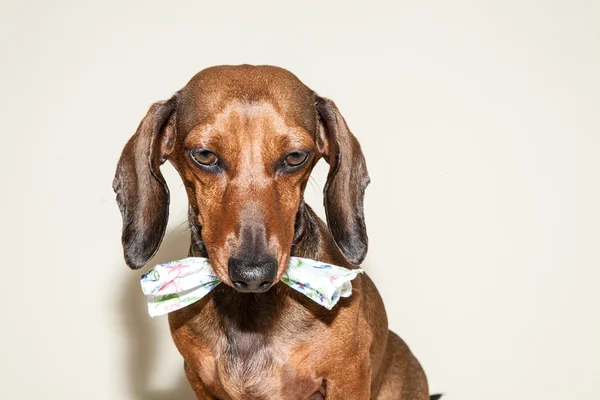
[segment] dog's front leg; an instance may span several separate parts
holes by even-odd
[[[216,398],[209,393],[200,379],[197,373],[184,361],[184,368],[186,376],[191,386],[195,393],[198,400],[216,400]]]
[[[350,361],[346,364],[327,375],[326,392],[326,400],[345,400],[349,399],[358,400],[370,400],[371,377],[370,360],[368,356],[366,357],[357,357]]]

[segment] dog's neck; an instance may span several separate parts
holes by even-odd
[[[296,220],[294,238],[291,249],[291,256],[313,259],[317,259],[322,251],[324,235],[320,228],[322,223],[312,209],[302,201],[300,205]]]

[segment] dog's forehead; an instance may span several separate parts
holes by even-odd
[[[261,66],[242,65],[238,66],[222,66],[212,67],[199,72],[189,82],[178,94],[178,126],[186,132],[197,126],[213,123],[216,117],[233,104],[270,104],[289,125],[299,125],[310,132],[314,132],[316,125],[316,114],[314,102],[315,94],[307,87],[292,73],[282,68],[270,66]]]

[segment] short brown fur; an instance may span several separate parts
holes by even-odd
[[[353,296],[342,299],[331,312],[279,282],[291,255],[310,258],[354,269],[364,258],[368,243],[363,213],[364,190],[369,180],[361,148],[332,101],[318,96],[288,71],[274,66],[218,66],[201,71],[170,100],[153,105],[122,153],[114,183],[117,199],[124,218],[123,239],[126,260],[132,268],[141,268],[158,249],[168,220],[168,189],[158,167],[168,159],[181,175],[189,198],[189,220],[192,236],[190,255],[207,257],[223,283],[199,302],[168,315],[173,339],[185,361],[185,373],[199,399],[339,399],[424,400],[430,398],[424,371],[403,341],[388,329],[384,305],[370,277],[360,274],[353,282]],[[278,266],[274,285],[264,293],[239,293],[232,286],[227,263],[233,257],[251,258],[260,255],[272,255]],[[303,193],[311,171],[321,157],[331,165],[324,195],[328,226],[303,202]],[[217,155],[220,164],[212,169],[197,165],[189,153],[196,149],[206,149]],[[286,155],[298,149],[310,154],[305,164],[292,170],[281,169]]]

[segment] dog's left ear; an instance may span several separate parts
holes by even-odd
[[[169,190],[159,168],[165,161],[173,147],[175,136],[175,128],[174,124],[176,103],[176,96],[169,100],[153,104],[135,132],[124,148],[118,164],[112,187],[117,194],[117,202],[123,218],[122,243],[126,262],[131,269],[140,269],[155,254],[162,241],[167,226],[169,209]]]
[[[333,101],[325,98],[317,97],[316,102],[318,117],[318,143],[323,156],[330,165],[329,173],[324,190],[324,204],[329,229],[336,243],[344,255],[351,263],[358,265],[364,260],[368,247],[368,238],[365,224],[363,203],[365,190],[370,181],[364,156],[359,143],[348,127],[344,119]]]

